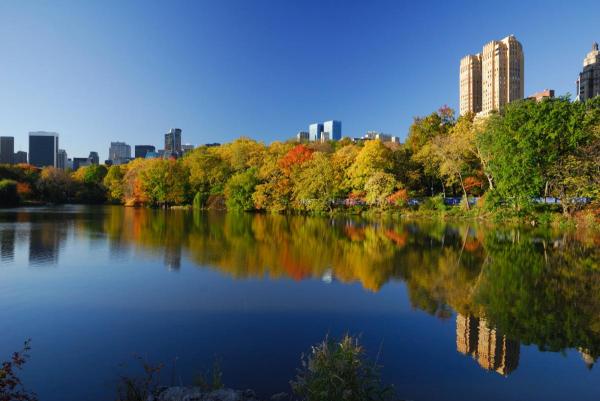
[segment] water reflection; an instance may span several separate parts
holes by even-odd
[[[600,353],[600,300],[599,237],[580,232],[572,233],[488,227],[480,225],[460,226],[430,222],[367,221],[349,218],[336,219],[243,214],[207,214],[176,210],[172,211],[109,207],[97,209],[80,208],[52,212],[2,212],[0,222],[28,221],[31,225],[28,235],[30,265],[57,264],[62,243],[70,237],[90,237],[95,244],[105,244],[113,259],[125,259],[142,253],[163,261],[168,270],[177,271],[187,263],[200,268],[211,268],[235,279],[256,278],[302,280],[313,279],[328,283],[359,283],[367,291],[378,291],[389,281],[405,282],[412,306],[442,319],[449,319],[456,314],[456,345],[458,352],[474,357],[482,368],[507,376],[519,366],[520,344],[536,344],[541,350],[558,351],[577,348],[588,366],[592,367]],[[15,236],[14,225],[2,223],[0,230],[1,260],[14,258]]]
[[[520,348],[520,342],[508,338],[496,329],[491,327],[485,318],[479,318],[472,316],[466,316],[458,313],[456,319],[456,335],[457,351],[465,355],[472,356],[483,369],[497,372],[503,376],[507,376],[512,372],[517,369],[519,360]]]

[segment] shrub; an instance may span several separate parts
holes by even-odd
[[[0,369],[0,401],[11,401],[15,400],[24,401],[37,401],[37,397],[35,393],[32,393],[26,390],[17,372],[20,371],[29,358],[30,344],[30,340],[25,341],[25,342],[22,350],[14,353],[9,361],[2,362]]]
[[[293,393],[302,401],[329,401],[336,400],[357,401],[386,400],[393,399],[393,389],[382,385],[379,373],[380,366],[367,360],[363,348],[356,337],[346,335],[340,342],[327,338],[322,342],[312,347],[310,353],[302,358],[302,366],[295,380],[290,382]]]
[[[17,182],[12,180],[4,179],[0,181],[0,206],[10,207],[18,204],[19,200],[19,196],[17,190]]]
[[[447,209],[447,208],[444,202],[444,197],[441,195],[437,195],[432,197],[426,198],[420,207],[421,210],[438,211],[443,211]]]

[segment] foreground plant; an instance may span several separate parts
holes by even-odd
[[[302,356],[302,365],[295,380],[290,382],[294,395],[303,401],[329,401],[334,400],[357,401],[378,401],[395,399],[393,388],[382,384],[379,372],[381,367],[375,362],[369,361],[366,357],[364,348],[360,344],[357,337],[346,335],[339,342],[328,337],[322,342],[312,347],[310,353]]]
[[[30,344],[30,339],[24,342],[22,350],[14,353],[9,361],[2,362],[2,365],[0,369],[0,401],[37,401],[38,399],[36,394],[26,390],[21,380],[18,375],[29,358]]]

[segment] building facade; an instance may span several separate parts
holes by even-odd
[[[583,71],[581,72],[577,81],[577,100],[585,101],[594,97],[600,95],[600,53],[598,43],[593,43],[591,51],[587,55],[583,63]]]
[[[181,144],[181,140],[182,130],[178,128],[174,128],[169,130],[169,132],[165,134],[165,152],[178,153],[180,154],[182,151]]]
[[[90,159],[89,158],[79,157],[75,157],[72,161],[72,167],[73,171],[77,170],[81,167],[83,167],[91,165]]]
[[[90,164],[95,165],[99,165],[99,155],[97,152],[93,151],[91,151],[88,157]]]
[[[57,165],[56,167],[63,170],[67,168],[68,166],[68,159],[66,150],[62,149],[58,149],[57,160]]]
[[[299,142],[309,141],[310,139],[310,133],[306,131],[299,131],[296,136],[296,140]]]
[[[551,89],[545,89],[545,90],[538,92],[535,93],[528,97],[528,99],[534,100],[538,101],[538,102],[548,98],[554,98],[555,96],[555,91]]]
[[[481,111],[482,105],[482,70],[481,57],[480,53],[475,55],[468,55],[462,58],[460,64],[460,114],[463,115],[468,112],[472,112],[476,113]]]
[[[14,155],[14,163],[17,164],[27,164],[28,162],[28,156],[27,152],[23,151],[17,151]]]
[[[4,136],[0,136],[0,164],[14,164],[14,137]]]
[[[135,145],[135,150],[134,154],[135,158],[145,158],[147,153],[150,152],[155,152],[155,147],[151,145]]]
[[[59,137],[58,133],[41,131],[29,133],[29,164],[40,168],[48,166],[57,167],[57,161],[59,141]]]
[[[335,120],[331,120],[323,123],[323,128],[322,141],[332,140],[337,141],[341,139],[342,133],[342,125],[341,121]]]
[[[481,53],[474,55],[468,55],[462,58],[460,64],[460,114],[463,115],[468,112],[479,113],[486,115],[495,110],[497,111],[510,102],[524,98],[524,55],[522,45],[514,36],[511,35],[501,40],[494,40],[484,45]]]
[[[109,160],[118,161],[123,161],[131,159],[131,146],[123,142],[111,142],[109,149]],[[114,164],[119,164],[118,162]]]
[[[321,123],[316,123],[309,125],[309,140],[312,141],[320,141],[321,139],[322,134],[323,130],[323,124]]]

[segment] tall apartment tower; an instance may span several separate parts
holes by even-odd
[[[495,40],[485,44],[480,54],[467,56],[461,59],[460,70],[460,114],[462,115],[468,112],[480,113],[485,115],[494,110],[498,110],[508,103],[524,98],[524,56],[521,43],[512,35],[498,41]],[[480,108],[478,102],[479,97],[481,99]]]
[[[481,54],[474,55],[468,55],[462,58],[460,62],[460,114],[463,115],[469,112],[477,113],[481,111],[482,105],[482,73]]]
[[[577,99],[583,101],[590,99],[596,96],[600,95],[600,53],[598,43],[594,42],[592,46],[592,50],[588,53],[583,63],[583,71],[581,72],[577,81]]]

